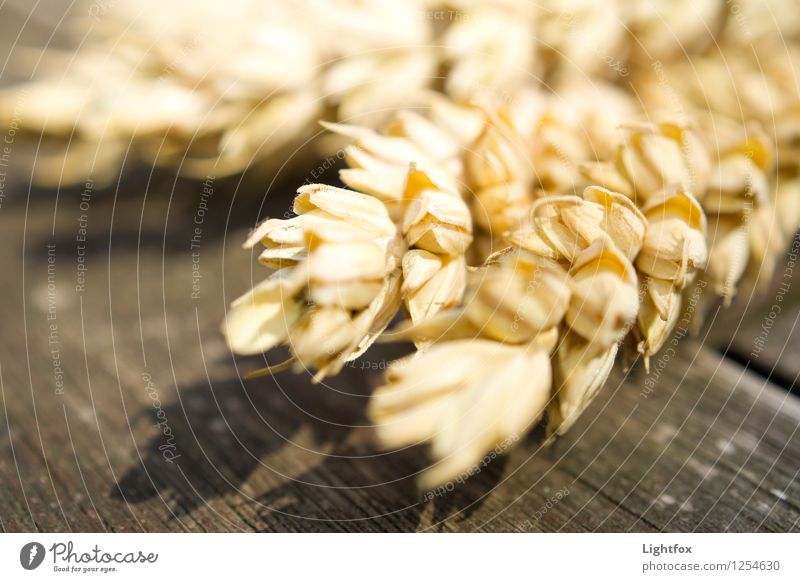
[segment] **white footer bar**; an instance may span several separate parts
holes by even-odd
[[[0,580],[167,580],[169,576],[197,575],[202,580],[254,576],[264,580],[387,581],[420,582],[437,578],[465,580],[576,580],[578,576],[618,580],[800,580],[797,534],[124,534],[0,534]]]

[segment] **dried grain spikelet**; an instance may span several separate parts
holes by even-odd
[[[543,121],[549,110],[548,106],[550,102],[549,95],[536,86],[520,86],[510,93],[481,93],[472,99],[479,104],[490,124],[494,124],[503,129],[504,133],[525,146],[524,151],[533,144],[535,130]]]
[[[736,130],[741,135],[723,148],[720,153],[720,158],[726,158],[732,156],[741,155],[749,159],[761,170],[766,172],[774,167],[776,154],[774,142],[768,136],[760,124],[753,122],[742,128],[737,125]]]
[[[565,248],[571,246],[565,241],[559,240],[565,228],[571,241],[575,241],[577,247],[583,250],[594,240],[605,237],[606,232],[603,228],[604,216],[604,210],[601,205],[587,201],[577,196],[548,196],[538,201],[534,215],[539,214],[541,209],[552,210],[552,219],[540,222],[543,232],[554,245],[560,248]],[[576,259],[576,255],[572,253],[564,253],[565,257],[572,261]],[[560,228],[555,228],[557,223]]]
[[[345,152],[349,167],[339,170],[339,176],[342,182],[353,189],[370,194],[383,201],[394,211],[395,206],[399,207],[407,174],[407,168],[381,159],[370,152],[365,151],[357,144],[352,144],[345,147]]]
[[[668,187],[676,184],[685,189],[700,195],[705,192],[711,165],[709,153],[695,131],[684,124],[665,122],[660,124],[649,123],[628,124],[624,126],[625,138],[618,150],[617,159],[617,167],[630,183],[637,197],[646,203],[651,196]]]
[[[463,256],[450,257],[443,255],[437,255],[421,249],[413,249],[404,254],[402,261],[403,282],[401,292],[412,322],[419,322],[432,317],[439,312],[455,305],[462,299],[467,284],[467,267]]]
[[[512,249],[500,256],[496,261],[470,273],[470,288],[465,298],[464,315],[484,337],[508,343],[518,343],[531,342],[544,331],[558,325],[563,318],[570,301],[570,289],[566,271],[556,262],[536,255],[522,249]]]
[[[387,341],[410,340],[417,342],[430,342],[479,337],[514,344],[537,342],[550,351],[558,338],[557,326],[561,322],[569,304],[570,290],[566,271],[557,262],[537,256],[522,249],[510,247],[495,254],[480,268],[470,270],[468,289],[461,304],[411,324],[402,324],[391,333]],[[407,256],[418,251],[410,251]]]
[[[531,346],[511,346],[490,340],[474,339],[436,344],[425,351],[396,362],[387,373],[387,383],[374,391],[368,409],[368,416],[374,424],[379,442],[384,448],[398,448],[426,442],[431,442],[430,452],[436,463],[422,474],[420,482],[421,487],[433,487],[443,483],[475,465],[487,452],[504,443],[508,446],[522,437],[541,417],[549,401],[551,388],[551,367],[548,352],[535,344]]]
[[[472,240],[472,221],[469,209],[458,193],[445,190],[439,186],[424,172],[419,170],[412,164],[408,174],[404,195],[405,210],[402,225],[402,229],[409,246],[438,254],[453,256],[463,255]]]
[[[436,73],[435,51],[432,47],[421,44],[414,46],[398,44],[384,50],[374,50],[356,55],[350,55],[338,61],[323,77],[323,86],[322,91],[334,105],[338,99],[336,118],[346,120],[357,120],[362,124],[376,126],[385,121],[385,111],[407,106],[415,102],[417,93],[425,89],[431,79]],[[343,74],[344,81],[341,85],[345,92],[341,97],[329,90],[333,75],[341,71],[335,70],[340,66],[346,69],[358,69],[355,75]]]
[[[681,292],[677,290],[672,281],[643,276],[640,280],[641,303],[637,318],[636,335],[639,339],[637,349],[643,356],[645,368],[649,372],[649,359],[660,350],[669,338],[681,312]]]
[[[343,239],[343,236],[353,236],[344,229],[340,229],[335,238],[331,238],[331,228],[322,230],[309,230],[309,237],[312,241],[308,258],[297,266],[293,276],[308,288],[308,299],[318,305],[336,306],[356,310],[364,308],[370,303],[381,287],[384,279],[393,269],[388,266],[385,256],[378,245],[370,240],[361,238]]]
[[[340,327],[337,342],[324,338],[319,333],[324,334],[333,312],[324,310],[309,310],[303,320],[325,317],[325,322],[304,321],[301,329],[312,333],[308,341],[297,343],[298,348],[309,346],[310,352],[300,351],[292,346],[293,353],[303,365],[314,365],[323,374],[336,369],[358,349],[362,340],[371,334],[374,322],[372,314],[388,310],[393,315],[399,307],[399,274],[398,253],[403,247],[397,234],[388,243],[366,236],[363,231],[346,221],[333,222],[304,214],[304,229],[309,250],[307,259],[295,267],[292,278],[305,286],[307,299],[316,305],[353,314],[353,325],[346,334],[347,327]],[[320,359],[316,343],[330,343],[327,358]],[[388,324],[388,320],[382,324],[381,330]]]
[[[233,304],[225,325],[226,338],[233,351],[258,354],[288,340],[292,357],[301,367],[317,367],[316,381],[340,370],[343,363],[363,352],[385,328],[400,307],[400,259],[406,247],[385,206],[376,198],[356,192],[320,185],[300,187],[294,205],[297,217],[283,221],[267,220],[255,229],[244,245],[252,246],[260,242],[266,245],[260,260],[269,264],[287,261],[293,265],[279,271]],[[291,260],[285,257],[287,249],[295,254]],[[277,315],[283,311],[292,316],[281,319]]]
[[[613,367],[619,344],[615,343],[603,350],[597,351],[590,341],[582,338],[573,332],[567,331],[560,341],[554,357],[555,378],[556,386],[548,411],[547,434],[550,439],[563,435],[572,427],[577,419],[591,402],[605,383]]]
[[[631,200],[622,194],[594,185],[586,188],[583,193],[583,199],[598,204],[604,209],[602,228],[611,238],[619,249],[629,260],[633,261],[642,247],[647,226],[647,219]]]
[[[535,226],[523,226],[507,234],[503,237],[506,242],[511,245],[528,251],[538,256],[556,261],[560,261],[564,259],[563,255],[549,243],[549,241],[541,236],[539,229]]]
[[[577,257],[569,272],[572,297],[565,318],[571,329],[599,349],[606,349],[623,338],[635,321],[639,306],[636,271],[631,263],[609,238],[598,238],[584,251]]]
[[[407,110],[399,110],[382,131],[388,136],[406,138],[423,150],[431,159],[443,161],[453,160],[461,156],[463,143],[458,137],[453,135],[446,129],[438,125],[429,119],[416,112]]]
[[[705,210],[710,213],[739,213],[748,211],[754,207],[768,204],[771,193],[771,188],[766,173],[751,159],[743,155],[738,154],[721,160],[711,173],[707,192],[702,203]]]
[[[750,254],[750,238],[748,214],[723,214],[710,216],[711,223],[708,228],[709,247],[707,264],[705,268],[705,274],[710,280],[716,293],[724,298],[725,304],[729,305],[736,292],[737,285],[744,274],[747,266]]]
[[[473,218],[476,224],[484,229],[491,235],[495,235],[518,229],[523,225],[529,213],[533,198],[528,185],[521,182],[513,182],[480,189],[474,193],[475,197],[472,207]]]
[[[566,196],[546,196],[536,201],[531,207],[531,211],[534,233],[518,233],[512,238],[534,253],[548,247],[545,251],[545,256],[573,262],[582,251],[595,239],[605,237],[606,233],[602,230],[603,208],[599,205],[576,196],[568,195]]]
[[[509,100],[495,107],[496,113],[488,116],[492,123],[506,136],[505,140],[521,158],[516,175],[511,178],[524,184],[530,189],[537,188],[549,193],[565,192],[575,187],[576,177],[575,168],[578,161],[587,158],[589,151],[582,113],[589,117],[588,111],[582,108],[575,108],[566,103],[560,87],[554,89],[554,95],[540,90],[522,89],[515,91]],[[514,158],[509,153],[507,165],[514,165]]]
[[[373,344],[389,325],[401,307],[401,274],[398,269],[387,276],[379,293],[368,307],[355,315],[353,319],[354,329],[358,331],[344,356],[336,365],[340,367],[345,361],[351,361],[359,357]]]
[[[470,98],[482,89],[501,89],[515,86],[537,69],[535,36],[531,33],[535,25],[536,6],[515,2],[475,2],[460,0],[449,5],[459,9],[458,18],[453,18],[440,40],[443,50],[443,59],[449,68],[445,81],[446,93],[457,98]]]
[[[550,193],[566,192],[576,190],[583,182],[577,169],[578,162],[587,158],[590,154],[590,148],[582,127],[578,123],[571,125],[557,118],[552,114],[547,114],[537,129],[531,157],[535,162],[535,172],[534,183],[543,190]]]
[[[276,268],[294,265],[307,257],[307,239],[308,229],[303,226],[312,220],[318,232],[327,223],[325,228],[331,236],[338,228],[340,237],[357,238],[373,238],[391,257],[397,253],[396,249],[390,249],[388,245],[396,243],[396,228],[390,218],[386,208],[379,200],[361,193],[320,184],[312,184],[300,188],[294,202],[294,210],[299,216],[289,219],[266,219],[255,228],[244,244],[244,248],[251,248],[259,243],[266,247],[258,259],[264,264]]]
[[[390,217],[386,207],[380,200],[360,192],[338,188],[322,184],[311,184],[299,188],[293,204],[294,212],[300,215],[319,210],[361,229],[369,236],[384,237],[394,237],[396,233],[396,228]]]
[[[597,238],[610,238],[631,261],[637,254],[642,246],[647,220],[634,204],[625,196],[598,186],[591,186],[584,189],[583,198],[575,196],[546,196],[536,201],[531,208],[534,232],[525,226],[508,237],[509,241],[540,255],[571,262]]]
[[[420,131],[410,134],[401,134],[397,131],[392,135],[386,135],[368,128],[344,124],[323,123],[323,127],[354,141],[345,148],[346,159],[350,167],[340,170],[339,175],[343,182],[352,188],[371,194],[389,205],[391,210],[402,203],[408,177],[409,165],[412,164],[424,171],[440,186],[449,191],[458,192],[461,172],[460,159],[451,157],[447,160],[441,153],[438,157],[430,155],[424,145],[413,140],[419,136]],[[449,145],[447,151],[453,150]]]
[[[633,187],[626,177],[620,171],[617,166],[616,162],[606,161],[596,161],[594,162],[583,162],[578,164],[578,171],[588,182],[622,194],[632,199],[634,198],[634,191]]]
[[[529,151],[520,134],[517,133],[495,114],[487,111],[486,125],[481,135],[465,154],[465,175],[476,193],[485,188],[517,182],[528,183],[532,172]]]
[[[301,288],[291,279],[291,269],[283,269],[276,272],[233,302],[223,323],[222,330],[228,344],[234,352],[245,355],[253,355],[267,351],[287,340],[288,330],[295,324],[302,314],[303,299],[300,295]]]
[[[431,121],[438,127],[442,128],[462,145],[469,145],[474,143],[484,130],[485,122],[485,115],[476,104],[466,101],[455,100],[435,92],[424,93],[425,101],[429,108],[428,115]]]
[[[315,366],[317,371],[313,378],[316,383],[329,375],[337,374],[346,362],[360,357],[377,339],[394,317],[400,306],[400,277],[398,272],[392,272],[385,280],[369,305],[361,311],[354,312],[338,307],[310,307],[289,333],[289,346],[293,356],[297,361],[296,370]]]
[[[540,51],[539,58],[546,61],[556,70],[575,70],[578,74],[591,78],[596,78],[615,74],[614,69],[608,66],[606,55],[623,56],[627,50],[625,46],[626,35],[628,31],[625,25],[630,10],[618,0],[612,0],[602,5],[590,0],[560,0],[541,3],[537,2],[533,6],[541,6],[541,24],[537,26],[537,35]]]
[[[295,326],[290,327],[288,343],[293,353],[297,355],[303,366],[321,368],[325,366],[330,359],[332,355],[342,353],[352,341],[354,332],[352,319],[349,310],[338,306],[311,306]]]
[[[259,261],[266,266],[278,269],[295,265],[307,257],[302,227],[299,216],[289,219],[277,219],[269,218],[261,222],[252,232],[244,244],[242,248],[249,249],[260,243],[266,248],[259,257]]]
[[[617,85],[594,78],[587,78],[581,75],[566,75],[558,79],[551,101],[555,100],[559,107],[559,111],[565,111],[575,119],[569,125],[574,135],[582,137],[584,154],[582,158],[575,160],[576,164],[586,159],[613,160],[616,150],[620,126],[629,120],[634,119],[642,113],[637,102],[624,90]]]
[[[648,221],[647,230],[642,248],[636,260],[636,266],[642,273],[657,278],[671,280],[681,290],[696,269],[702,269],[706,264],[708,254],[706,240],[707,225],[705,213],[695,198],[691,194],[679,189],[671,188],[654,195],[642,210]]]

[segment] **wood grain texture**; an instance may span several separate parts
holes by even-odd
[[[726,356],[735,359],[745,366],[776,383],[796,393],[800,392],[800,384],[798,376],[800,372],[800,236],[796,236],[776,270],[769,285],[765,288],[751,291],[746,289],[740,295],[730,309],[713,311],[719,321],[714,327],[712,339]]]
[[[281,215],[288,197],[236,195],[235,183],[216,181],[207,213],[197,225],[201,185],[157,176],[133,176],[115,192],[91,192],[89,209],[81,209],[82,189],[28,196],[23,191],[0,206],[5,273],[0,282],[0,390],[2,408],[0,442],[0,528],[9,531],[795,531],[800,517],[800,405],[797,398],[697,340],[687,340],[679,351],[658,357],[649,378],[638,365],[629,373],[617,373],[572,431],[552,447],[543,449],[539,431],[527,437],[508,455],[491,461],[479,473],[430,500],[414,486],[414,476],[424,465],[424,449],[381,454],[373,448],[365,411],[366,398],[386,361],[401,350],[377,350],[324,385],[312,385],[307,376],[286,374],[244,383],[240,375],[263,365],[261,358],[233,359],[217,332],[226,304],[263,275],[251,254],[239,248],[245,232],[262,215]],[[78,292],[80,215],[85,215],[85,288]],[[65,387],[57,391],[53,354],[58,356]],[[197,226],[201,229],[197,258],[190,245]],[[193,273],[199,285],[199,298],[192,298]]]

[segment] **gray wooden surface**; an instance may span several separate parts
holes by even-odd
[[[794,395],[720,352],[721,340],[742,319],[733,312],[718,316],[711,335],[685,341],[680,351],[656,360],[649,380],[640,367],[613,376],[598,399],[565,438],[545,449],[537,432],[465,482],[430,501],[414,485],[414,475],[424,464],[423,450],[378,454],[372,447],[364,411],[367,395],[380,373],[351,368],[325,385],[313,386],[306,377],[287,374],[245,382],[239,376],[264,364],[259,358],[233,359],[217,331],[226,304],[264,274],[239,244],[260,215],[280,215],[289,201],[252,183],[237,192],[235,182],[216,181],[201,228],[199,254],[193,259],[191,245],[202,185],[158,175],[132,175],[117,190],[89,192],[89,205],[81,209],[82,188],[57,193],[10,191],[0,207],[3,276],[0,280],[0,529],[12,531],[795,531],[800,517],[800,404]],[[778,345],[791,337],[797,316],[782,314],[770,340]],[[798,359],[777,358],[784,379],[797,374]],[[367,355],[366,367],[378,367],[398,349]],[[78,290],[80,244],[85,244],[85,289]],[[192,298],[193,278],[199,271],[199,298]],[[78,241],[83,214],[88,241]],[[742,328],[740,344],[753,334]],[[751,305],[748,317],[762,318]],[[64,374],[62,391],[55,374]]]

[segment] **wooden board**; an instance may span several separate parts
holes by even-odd
[[[712,309],[712,318],[718,319],[710,339],[727,357],[735,359],[745,366],[776,383],[796,393],[800,392],[800,382],[798,376],[800,372],[800,236],[796,236],[776,270],[767,288],[752,291],[744,290],[730,309]]]
[[[796,397],[711,348],[707,338],[686,341],[679,352],[657,358],[649,378],[638,365],[628,374],[617,372],[571,433],[550,448],[542,448],[540,432],[525,438],[509,455],[489,462],[478,474],[430,499],[414,486],[414,474],[424,466],[424,449],[382,454],[373,449],[364,410],[370,388],[379,378],[379,368],[399,351],[371,353],[325,385],[312,385],[307,377],[288,374],[243,383],[239,376],[264,364],[259,358],[232,358],[217,331],[227,303],[264,275],[252,256],[239,248],[248,227],[265,214],[281,215],[289,197],[246,195],[232,182],[216,182],[204,216],[198,214],[203,185],[156,176],[133,176],[115,192],[76,190],[7,196],[0,211],[5,276],[0,279],[0,397],[0,529],[9,531],[795,531],[800,517],[800,406]],[[199,250],[190,248],[199,227]],[[76,240],[85,227],[87,241]]]

